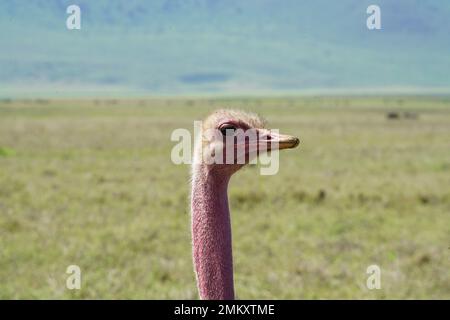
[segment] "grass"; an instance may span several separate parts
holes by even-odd
[[[0,102],[0,298],[69,298],[196,299],[197,295],[190,252],[189,169],[186,165],[175,166],[170,160],[172,130],[178,128],[193,129],[193,120],[199,119],[215,108],[230,106],[260,112],[273,127],[302,138],[301,148],[281,153],[279,174],[272,176],[259,176],[257,167],[249,167],[234,175],[229,189],[233,228],[236,290],[239,299],[301,299],[348,298],[367,299],[428,298],[449,299],[450,191],[450,100],[446,98],[386,97],[374,98],[319,97],[315,98],[296,98],[104,100],[5,100]],[[80,266],[82,273],[82,290],[66,290],[66,268],[72,264]],[[367,266],[378,264],[382,270],[380,291],[366,288]],[[386,119],[387,112],[414,112],[418,119]]]

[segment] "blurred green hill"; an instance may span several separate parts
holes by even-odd
[[[388,0],[368,1],[360,0],[325,1],[265,0],[172,0],[132,1],[103,0],[89,1],[37,0],[33,1],[3,0],[0,4],[0,96],[46,95],[117,93],[124,95],[149,94],[298,92],[317,89],[330,90],[416,90],[450,89],[450,1]],[[77,31],[66,30],[66,6],[77,3],[82,9],[82,29]],[[366,28],[366,7],[375,2],[381,7],[382,30],[370,31]]]

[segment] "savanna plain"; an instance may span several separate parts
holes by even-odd
[[[183,128],[193,131],[193,120],[200,120],[214,109],[228,107],[257,112],[268,120],[269,126],[300,138],[300,148],[280,152],[279,173],[271,176],[261,176],[257,165],[248,166],[231,178],[229,194],[232,218],[236,292],[239,299],[320,299],[337,298],[376,299],[450,299],[450,97],[391,97],[354,97],[194,98],[158,99],[0,100],[0,298],[61,299],[197,299],[197,293],[191,258],[189,198],[189,165],[174,165],[170,158],[175,143],[170,138],[174,129]],[[68,290],[66,268],[74,263],[82,269],[82,286],[80,290]],[[367,267],[375,264],[381,268],[381,289],[369,290],[366,285]]]

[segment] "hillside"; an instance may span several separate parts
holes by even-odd
[[[337,90],[378,88],[391,90],[411,88],[450,88],[450,19],[450,1],[391,0],[376,0],[382,11],[382,31],[369,31],[366,27],[366,7],[374,1],[348,0],[337,1],[253,0],[180,0],[124,1],[104,0],[88,1],[36,0],[30,3],[18,0],[3,0],[0,4],[0,96],[32,94],[62,95],[66,94],[79,95],[104,93],[137,94],[235,93],[304,91],[316,89]],[[66,7],[74,3],[80,4],[82,12],[82,31],[68,31],[65,27]]]

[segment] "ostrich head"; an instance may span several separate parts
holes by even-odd
[[[194,158],[194,163],[204,163],[209,170],[220,172],[223,174],[231,175],[247,164],[256,157],[268,151],[275,150],[279,150],[296,147],[299,143],[299,139],[292,136],[280,134],[272,130],[266,128],[266,121],[256,114],[241,111],[220,109],[216,111],[206,118],[202,125],[201,133],[197,139],[196,148]]]
[[[204,299],[234,299],[232,250],[231,227],[227,193],[228,182],[231,175],[260,154],[269,150],[277,150],[296,147],[299,143],[298,138],[279,134],[265,127],[265,123],[258,115],[232,110],[218,110],[210,115],[203,123],[195,145],[194,164],[192,168],[192,191],[191,195],[192,229],[192,238],[193,258],[200,297]]]

